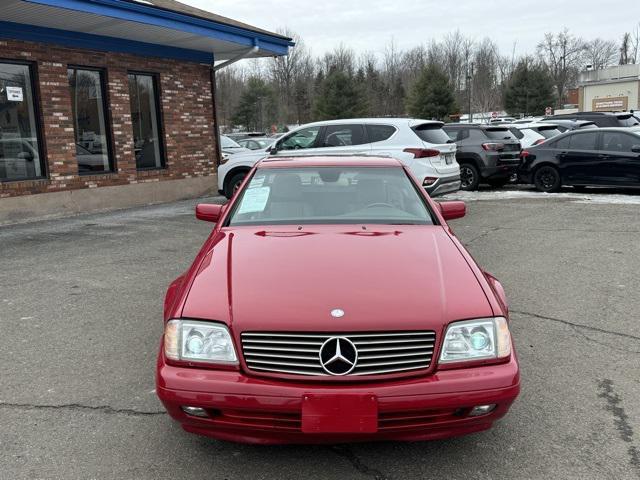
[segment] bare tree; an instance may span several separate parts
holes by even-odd
[[[563,105],[567,89],[574,85],[576,81],[578,73],[582,66],[583,56],[585,47],[583,39],[573,36],[566,28],[561,32],[556,34],[552,33],[546,33],[542,42],[540,42],[537,48],[539,55],[549,71],[553,79],[556,90],[557,98],[557,105]]]
[[[301,38],[295,33],[286,29],[282,29],[278,32],[295,40],[296,45],[287,56],[274,57],[271,61],[269,71],[269,75],[278,94],[278,101],[280,113],[279,117],[286,123],[295,123],[300,113],[295,101],[294,89],[300,76],[304,75],[305,71],[309,66],[310,54]]]
[[[640,62],[640,21],[632,33],[630,59],[629,57],[630,63],[635,64]]]
[[[619,49],[620,54],[619,61],[619,65],[625,65],[629,63],[629,54],[631,46],[631,36],[629,32],[624,33],[620,48]]]
[[[604,40],[600,38],[595,38],[585,44],[585,63],[591,65],[593,69],[602,69],[615,64],[618,51],[618,48],[615,42],[610,40]]]
[[[501,93],[497,84],[498,59],[496,56],[497,46],[488,38],[486,38],[477,45],[474,56],[473,95],[473,100],[472,105],[476,111],[485,112],[496,110],[501,106]]]

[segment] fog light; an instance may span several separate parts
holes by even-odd
[[[204,418],[208,418],[208,415],[205,409],[199,407],[187,406],[182,406],[181,408],[187,415]]]
[[[434,177],[425,177],[423,182],[423,186],[430,186],[434,184],[435,184],[438,179]]]
[[[472,409],[468,415],[471,416],[479,416],[487,414],[491,412],[496,408],[496,404],[490,404],[488,405],[482,405],[476,406]]]

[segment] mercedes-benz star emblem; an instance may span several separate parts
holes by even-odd
[[[340,318],[344,316],[345,312],[341,309],[333,309],[331,312],[331,316],[335,318]]]
[[[355,367],[357,362],[358,354],[356,347],[350,340],[344,337],[331,337],[323,343],[320,349],[319,355],[322,368],[328,373],[332,375],[345,375],[351,372]]]

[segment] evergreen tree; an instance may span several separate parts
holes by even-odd
[[[453,89],[446,74],[437,65],[430,65],[423,69],[420,75],[410,90],[407,100],[407,110],[414,117],[418,118],[443,120],[457,109]]]
[[[275,105],[274,92],[263,79],[254,76],[248,79],[246,87],[241,96],[233,118],[234,125],[244,125],[248,130],[261,131],[266,131],[270,124],[270,120],[275,117]]]
[[[319,83],[319,90],[314,107],[314,113],[317,120],[324,120],[346,118],[353,118],[361,116],[365,113],[367,109],[364,97],[355,78],[347,73],[339,70],[333,70]]]
[[[532,115],[543,115],[546,107],[554,105],[554,92],[553,81],[547,69],[542,64],[531,64],[525,59],[518,64],[512,75],[505,92],[504,99],[505,110],[513,115],[524,114],[525,116]]]

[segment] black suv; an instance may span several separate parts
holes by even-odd
[[[508,183],[512,175],[516,174],[520,163],[520,155],[521,146],[518,140],[507,126],[464,124],[451,124],[443,126],[444,130],[457,145],[456,159],[460,166],[461,189],[466,190],[475,190],[483,182],[495,187],[500,187]]]
[[[630,127],[640,125],[640,119],[636,117],[633,113],[623,112],[618,113],[606,112],[577,112],[572,114],[561,114],[545,117],[545,120],[553,121],[554,120],[585,120],[593,122],[596,126],[601,128],[606,127]]]

